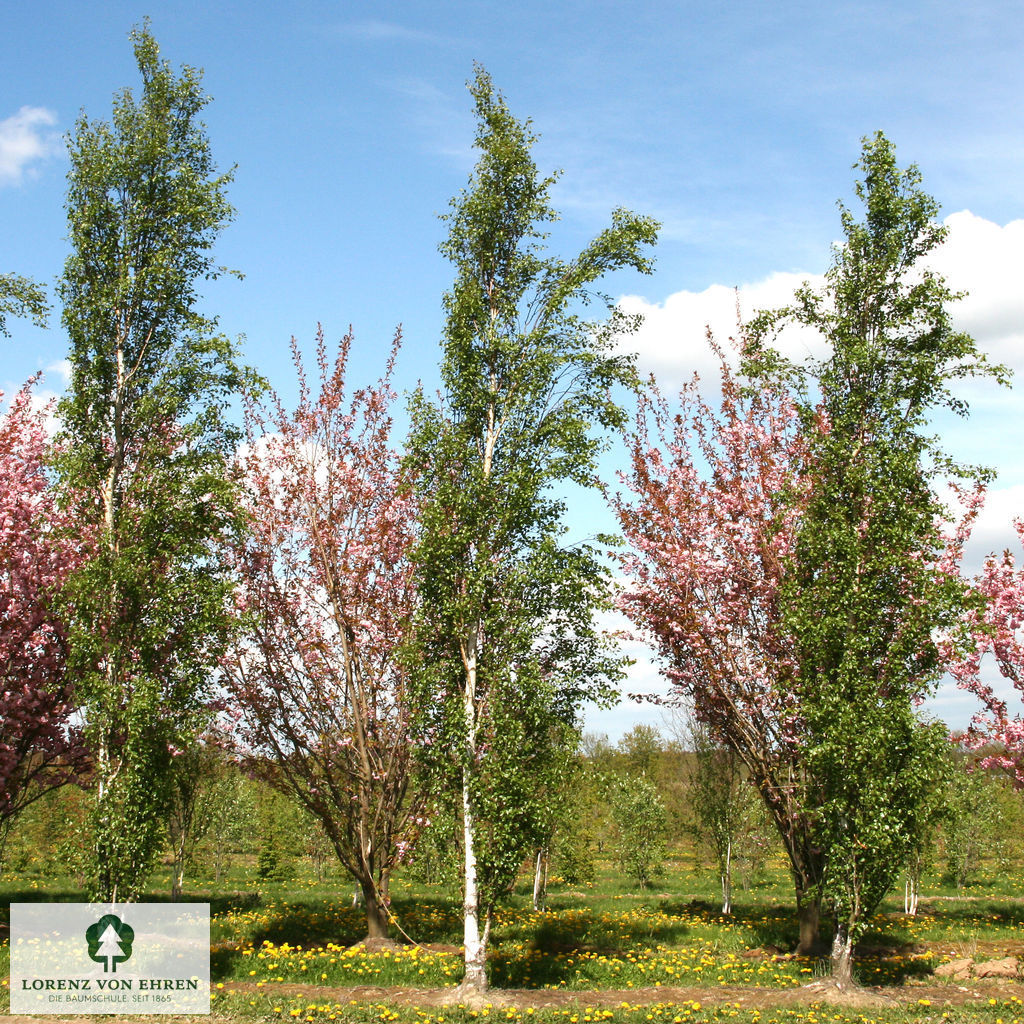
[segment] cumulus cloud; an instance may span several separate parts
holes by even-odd
[[[637,352],[641,371],[654,374],[666,392],[674,391],[695,372],[701,375],[705,395],[713,399],[718,383],[717,362],[704,340],[708,326],[721,343],[737,333],[737,301],[740,319],[748,319],[758,310],[786,305],[803,281],[820,287],[823,275],[779,272],[734,288],[716,284],[700,292],[677,291],[658,303],[632,294],[619,300],[623,311],[645,316],[639,332],[623,340],[623,347]],[[951,290],[969,293],[950,307],[955,327],[972,335],[983,353],[1015,370],[1018,389],[1024,376],[1024,290],[1021,286],[1021,269],[1024,265],[1024,219],[1001,226],[965,210],[947,216],[948,237],[931,256],[930,266],[945,277]],[[1019,468],[1019,439],[1024,433],[1024,414],[1018,394],[980,382],[962,389],[975,413],[969,422],[948,416],[938,419],[935,428],[959,459],[996,466],[1005,482],[992,484],[965,551],[963,570],[969,576],[979,572],[987,555],[1009,548],[1021,565],[1024,555],[1011,522],[1024,513],[1024,475]],[[980,704],[946,677],[926,709],[955,728],[965,728]],[[588,709],[587,727],[618,737],[636,721],[656,722],[657,707],[621,703],[611,710]],[[666,683],[657,671],[654,653],[635,643],[628,650],[635,661],[624,689],[634,693],[665,693]],[[779,347],[792,358],[826,354],[821,338],[806,330],[788,330],[779,338]],[[989,664],[984,676],[998,691],[1014,700],[1011,685]]]
[[[45,108],[23,106],[17,113],[0,122],[0,186],[19,184],[33,162],[44,159],[60,150],[59,136],[48,129],[56,124],[56,115]]]
[[[682,291],[671,294],[662,303],[653,303],[639,296],[624,296],[618,305],[627,315],[639,314],[644,318],[639,331],[625,340],[622,346],[637,352],[640,369],[655,376],[666,389],[675,390],[697,372],[702,380],[717,381],[717,361],[706,343],[707,329],[729,353],[728,339],[737,335],[739,322],[750,319],[758,310],[777,307],[791,301],[795,290],[805,281],[820,286],[823,276],[777,272],[760,281],[733,288],[715,284],[700,292]],[[823,347],[820,337],[813,331],[796,328],[787,331],[780,340],[787,353],[794,358],[822,354]]]
[[[981,349],[994,359],[1012,366],[1018,375],[1024,374],[1024,288],[1021,283],[1024,264],[1024,220],[1016,220],[1002,226],[965,210],[951,215],[944,221],[950,232],[945,243],[934,254],[931,265],[945,276],[952,290],[968,292],[967,296],[952,307],[956,325],[973,336]]]
[[[66,358],[48,365],[44,371],[51,379],[58,378],[60,382],[61,390],[66,389],[70,383],[72,372],[72,365],[70,360]]]
[[[30,393],[29,406],[35,412],[43,414],[46,434],[53,439],[59,431],[61,426],[56,409],[58,401],[66,389],[70,379],[70,361],[62,360],[46,367],[45,371],[41,372]],[[5,415],[9,408],[10,400],[21,390],[25,382],[15,383],[9,380],[0,384],[0,416]]]
[[[1013,525],[1014,519],[1024,516],[1024,485],[1013,485],[1002,487],[995,486],[988,490],[983,508],[979,514],[964,552],[964,573],[974,575],[981,571],[985,558],[990,554],[1000,554],[1009,549],[1020,565],[1024,558],[1018,535]]]
[[[708,326],[722,343],[737,332],[737,300],[741,317],[748,320],[756,311],[786,305],[804,280],[816,288],[823,283],[823,274],[775,272],[760,280],[740,285],[738,289],[715,284],[700,292],[678,291],[657,303],[636,295],[625,295],[619,303],[624,312],[643,314],[643,326],[622,345],[637,352],[641,370],[654,374],[666,389],[673,390],[698,371],[703,379],[716,379],[716,364],[704,340]],[[982,350],[1024,375],[1024,292],[1020,280],[1024,257],[1024,219],[1002,226],[963,210],[946,218],[949,234],[944,244],[932,254],[930,265],[945,276],[952,290],[969,292],[967,297],[950,307],[957,327],[972,334]],[[789,328],[779,337],[779,346],[785,354],[795,359],[825,353],[821,338],[807,329]]]

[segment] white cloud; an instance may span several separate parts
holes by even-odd
[[[805,282],[820,286],[823,279],[820,275],[776,272],[762,280],[734,288],[716,284],[700,292],[681,291],[672,294],[660,303],[652,303],[639,296],[628,295],[619,300],[619,307],[628,314],[641,314],[644,319],[639,332],[624,340],[623,347],[638,352],[638,364],[643,373],[653,373],[665,390],[675,391],[696,372],[704,381],[718,382],[717,362],[706,342],[707,328],[730,354],[728,339],[737,335],[738,319],[749,320],[757,311],[783,305],[792,300],[795,289]],[[780,347],[795,360],[822,353],[823,345],[814,331],[793,327],[780,338]]]
[[[1024,375],[1024,219],[1000,225],[963,210],[947,217],[948,240],[932,255],[931,266],[945,276],[951,289],[969,294],[951,307],[954,326],[971,334],[983,352],[1016,370],[1018,389]],[[630,294],[619,301],[624,312],[644,314],[641,330],[623,341],[623,347],[637,352],[641,371],[655,374],[665,392],[672,392],[697,371],[705,381],[702,390],[710,398],[718,387],[717,363],[704,340],[708,325],[721,343],[737,332],[737,297],[742,318],[750,318],[756,310],[784,306],[805,280],[818,287],[824,281],[821,275],[779,272],[735,289],[715,284],[700,292],[678,291],[658,303]],[[1010,548],[1021,565],[1024,557],[1011,521],[1024,513],[1024,483],[1018,470],[1020,437],[1024,435],[1024,412],[1019,394],[979,381],[957,389],[970,400],[974,416],[966,421],[948,416],[936,420],[936,428],[957,457],[996,466],[1007,483],[991,486],[965,551],[963,570],[968,576],[978,573],[987,554]],[[926,707],[954,728],[965,728],[980,704],[947,677]],[[618,737],[637,721],[655,722],[657,707],[623,702],[609,711],[588,708],[587,727]],[[627,692],[664,693],[668,687],[656,668],[655,656],[637,644],[628,651],[637,660],[623,689]],[[807,330],[787,330],[778,344],[792,358],[825,353],[820,339]],[[1013,701],[1011,686],[989,665],[985,678]]]
[[[41,378],[40,383],[33,391],[30,404],[34,410],[45,412],[45,427],[49,437],[54,438],[62,427],[57,412],[57,404],[68,388],[71,376],[71,362],[67,359],[63,359],[47,366]],[[48,383],[55,387],[47,387]]]
[[[951,307],[955,326],[972,334],[983,352],[1024,374],[1024,219],[1001,226],[964,210],[945,218],[950,232],[945,243],[934,253],[930,264],[946,277],[951,289],[970,293]],[[624,296],[619,303],[624,312],[643,314],[644,322],[640,330],[622,345],[638,353],[641,371],[654,373],[667,391],[675,390],[696,371],[704,378],[717,379],[716,364],[704,340],[708,325],[721,343],[737,332],[737,296],[741,317],[750,318],[756,311],[785,305],[804,280],[816,287],[823,283],[822,274],[775,272],[760,280],[742,285],[737,289],[715,284],[699,292],[679,291],[656,303],[635,295]],[[822,355],[824,345],[810,330],[793,328],[785,330],[777,342],[785,354],[798,359],[809,354]]]
[[[406,99],[409,119],[431,153],[441,156],[450,161],[462,171],[468,172],[475,162],[474,148],[471,141],[472,133],[468,128],[469,116],[460,97],[450,95],[424,79],[413,76],[393,78],[388,85],[394,92]]]
[[[974,575],[980,572],[986,557],[990,554],[999,554],[1009,549],[1019,564],[1024,563],[1024,554],[1021,550],[1019,538],[1013,526],[1013,520],[1024,515],[1024,484],[1005,487],[993,487],[987,492],[985,503],[974,525],[971,536],[965,548],[963,570],[968,575]]]
[[[52,155],[60,150],[59,135],[47,129],[56,123],[56,115],[46,108],[23,106],[17,113],[0,122],[0,186],[20,183],[26,171],[32,163]]]
[[[1024,220],[1015,220],[1002,227],[966,210],[949,215],[944,222],[949,229],[948,239],[931,259],[932,266],[945,276],[950,287],[956,291],[967,291],[969,295],[952,307],[955,325],[973,336],[980,348],[996,360],[1012,366],[1019,375],[1024,374]]]
[[[65,358],[57,361],[49,365],[45,368],[45,373],[54,377],[59,378],[62,392],[69,386],[71,380],[72,366],[70,360]]]
[[[29,393],[29,406],[32,411],[44,414],[44,425],[47,435],[51,438],[55,437],[61,425],[56,413],[56,406],[67,383],[66,377],[59,391],[47,387],[47,374],[51,371],[62,372],[62,362],[47,368],[46,374],[41,374]],[[21,390],[26,382],[16,383],[8,381],[0,385],[0,417],[9,411],[11,401]]]

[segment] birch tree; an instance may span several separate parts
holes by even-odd
[[[96,547],[63,588],[69,616],[69,669],[84,710],[86,736],[96,762],[92,896],[108,901],[130,899],[140,890],[162,838],[173,753],[191,743],[207,699],[210,676],[224,649],[228,582],[214,549],[236,526],[234,489],[226,468],[237,437],[225,424],[224,408],[241,383],[231,343],[215,333],[215,322],[197,312],[199,282],[219,274],[210,249],[233,213],[224,193],[231,174],[217,174],[199,115],[208,100],[200,86],[200,73],[186,66],[178,77],[159,56],[158,45],[145,26],[131,33],[143,88],[137,100],[128,89],[115,97],[112,122],[81,117],[68,141],[69,165],[67,208],[71,248],[60,288],[70,345],[71,385],[59,408],[64,453],[57,464],[63,503],[78,524],[96,534]]]
[[[950,661],[942,638],[955,632],[967,596],[942,525],[953,517],[935,491],[945,478],[961,479],[979,474],[951,462],[930,432],[930,416],[940,408],[964,415],[968,408],[950,385],[959,378],[1005,374],[988,363],[969,336],[954,329],[948,305],[957,297],[924,261],[945,236],[934,200],[921,189],[917,167],[898,168],[892,144],[879,132],[864,140],[855,189],[864,219],[840,204],[844,241],[836,247],[823,289],[800,288],[793,306],[761,316],[751,328],[756,341],[746,368],[752,372],[780,370],[803,392],[799,406],[811,448],[815,478],[800,516],[779,605],[796,667],[794,694],[804,735],[805,763],[818,788],[817,832],[826,860],[823,886],[836,920],[832,951],[833,977],[838,985],[850,984],[852,946],[877,905],[897,880],[928,819],[929,794],[941,781],[945,729],[921,720],[916,705],[933,690]],[[827,355],[802,366],[787,366],[769,346],[774,331],[790,322],[817,330],[827,343]]]
[[[579,315],[590,285],[608,271],[627,266],[646,272],[651,264],[644,251],[657,237],[654,222],[624,211],[574,259],[565,261],[543,253],[544,225],[556,218],[547,196],[555,177],[541,177],[532,159],[530,125],[513,117],[485,71],[479,67],[470,88],[475,103],[479,159],[467,189],[451,203],[448,239],[440,249],[456,266],[456,282],[445,298],[446,319],[441,372],[445,394],[435,405],[421,393],[414,398],[411,456],[420,471],[421,535],[415,554],[419,602],[416,649],[421,738],[436,774],[445,776],[460,794],[463,849],[465,975],[462,989],[476,992],[486,988],[486,947],[493,903],[514,879],[525,853],[543,842],[536,780],[552,770],[584,698],[600,696],[619,677],[619,663],[594,624],[593,615],[604,603],[608,575],[592,545],[563,543],[565,504],[553,490],[563,481],[590,486],[601,444],[591,428],[618,424],[623,413],[608,399],[608,388],[631,376],[630,361],[612,351],[613,337],[625,325],[619,317],[597,325]]]

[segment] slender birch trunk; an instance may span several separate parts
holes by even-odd
[[[481,936],[479,921],[479,895],[474,828],[474,816],[471,799],[470,785],[472,762],[475,756],[476,736],[477,630],[475,626],[464,651],[465,671],[464,708],[466,725],[468,762],[464,767],[462,783],[464,860],[464,951],[465,973],[459,989],[481,992],[487,989],[486,964],[486,932]]]
[[[722,914],[725,915],[731,914],[731,837],[727,842],[727,846],[724,869],[721,880],[722,884]]]
[[[539,847],[537,853],[535,868],[535,877],[533,891],[533,907],[535,911],[543,909],[543,903],[545,903],[548,859],[546,847]]]
[[[463,782],[463,834],[465,850],[464,921],[464,952],[465,972],[460,988],[481,991],[487,989],[485,937],[481,936],[479,924],[479,894],[477,880],[477,866],[473,832],[473,815],[470,803],[469,774],[466,769]]]

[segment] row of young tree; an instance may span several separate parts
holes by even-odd
[[[776,831],[736,752],[715,739],[708,728],[688,714],[674,711],[666,716],[667,736],[649,725],[637,725],[613,747],[602,738],[583,737],[578,779],[569,814],[560,818],[555,843],[557,873],[567,882],[592,879],[594,855],[614,859],[628,884],[645,887],[666,874],[667,861],[685,851],[697,872],[712,871],[721,885],[721,913],[731,914],[734,883],[746,890],[769,879],[768,869],[781,851]],[[916,915],[924,877],[962,892],[980,879],[981,869],[1007,871],[1017,855],[1014,840],[1024,820],[1024,805],[1004,769],[997,765],[981,766],[991,752],[970,752],[951,744],[946,748],[938,786],[930,793],[928,833],[903,868],[905,911]],[[622,793],[630,794],[627,802],[616,798]],[[588,865],[580,875],[578,864]]]
[[[604,737],[586,734],[566,769],[570,785],[549,798],[543,843],[521,865],[515,891],[531,885],[534,910],[547,908],[549,880],[563,898],[612,875],[625,890],[702,891],[692,876],[710,876],[721,889],[721,914],[731,914],[734,886],[747,893],[773,883],[780,850],[775,832],[738,758],[692,719],[672,713],[667,736],[652,726],[637,725],[614,746]],[[293,796],[244,770],[228,749],[201,742],[187,754],[189,771],[178,773],[158,859],[169,879],[171,899],[181,898],[186,886],[258,886],[310,881],[336,887],[352,874],[339,862],[322,823]],[[989,884],[993,872],[1012,870],[1018,859],[1015,839],[1024,824],[1024,806],[1000,768],[978,769],[977,758],[950,747],[941,786],[932,796],[930,837],[905,867],[904,912],[916,915],[922,894],[940,884],[961,893],[976,883]],[[90,867],[90,792],[80,785],[49,789],[12,823],[1,867],[23,887],[30,881],[83,887]],[[448,899],[460,889],[460,830],[455,807],[434,804],[432,821],[401,868],[401,879]],[[362,898],[358,887],[351,897],[354,908]]]
[[[966,410],[949,385],[965,375],[1004,377],[949,320],[950,290],[921,263],[944,236],[915,168],[900,170],[883,135],[865,141],[857,187],[866,220],[841,209],[844,236],[822,291],[800,290],[792,307],[759,315],[741,331],[737,374],[722,351],[722,407],[716,413],[693,383],[675,405],[639,381],[622,339],[636,325],[609,304],[603,321],[582,315],[597,280],[613,269],[648,270],[657,224],[626,211],[571,261],[546,253],[552,177],[537,173],[529,124],[515,119],[481,67],[472,82],[479,159],[466,190],[453,200],[442,250],[456,270],[445,307],[440,396],[410,396],[411,433],[401,447],[392,438],[393,371],[400,339],[378,383],[351,391],[346,379],[351,337],[334,353],[318,338],[316,381],[309,382],[296,346],[299,404],[291,412],[197,308],[200,283],[220,274],[211,247],[232,213],[199,116],[207,100],[195,69],[173,73],[146,27],[132,33],[143,89],[117,96],[111,123],[82,117],[68,140],[70,253],[59,288],[72,375],[53,442],[26,386],[0,423],[0,509],[1,831],[44,790],[75,778],[92,792],[90,895],[110,901],[132,899],[143,887],[176,793],[186,789],[198,735],[215,735],[246,767],[301,802],[363,893],[369,937],[387,934],[390,873],[413,849],[432,812],[453,795],[460,837],[467,989],[485,988],[489,921],[529,850],[543,850],[556,794],[565,787],[583,701],[611,698],[624,662],[594,619],[615,600],[605,541],[567,545],[563,483],[597,487],[597,456],[619,435],[632,455],[622,494],[605,487],[627,541],[620,606],[660,649],[666,675],[713,741],[737,756],[783,842],[792,869],[804,952],[815,946],[823,904],[834,917],[834,974],[845,984],[856,934],[922,843],[948,737],[915,710],[947,669],[982,697],[992,716],[971,735],[1000,742],[999,756],[1019,772],[1020,723],[980,680],[980,656],[992,649],[1005,675],[1019,684],[1024,577],[1009,558],[991,559],[980,581],[962,580],[958,564],[983,475],[951,463],[927,428],[935,409]],[[780,357],[774,337],[790,322],[824,334],[829,355],[799,366]],[[45,297],[35,284],[12,274],[0,279],[0,315],[45,315]],[[936,491],[946,477],[963,484],[968,513],[955,524]],[[232,426],[228,404],[243,397],[244,426]],[[621,403],[632,394],[639,403],[634,423]]]

